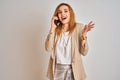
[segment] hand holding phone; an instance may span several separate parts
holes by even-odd
[[[61,21],[58,19],[57,21],[55,18],[54,22],[56,26],[57,26],[61,25]]]

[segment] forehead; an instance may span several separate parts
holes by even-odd
[[[68,10],[68,6],[64,5],[60,6],[58,10]]]

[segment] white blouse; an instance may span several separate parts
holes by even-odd
[[[57,58],[56,56],[57,61],[56,59],[57,63],[62,64],[71,64],[71,36],[69,36],[69,32],[63,32],[61,36],[58,40],[58,41],[56,45],[56,50]]]

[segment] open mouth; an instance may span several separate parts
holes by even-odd
[[[62,17],[63,18],[61,18],[63,22],[64,20],[68,18],[66,17]]]

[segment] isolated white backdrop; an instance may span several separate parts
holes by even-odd
[[[54,10],[58,4],[62,2],[66,2],[72,6],[74,11],[76,15],[76,21],[79,22],[86,24],[91,20],[95,23],[95,27],[92,31],[87,34],[88,35],[89,51],[87,56],[83,57],[84,66],[87,74],[87,80],[120,80],[120,69],[119,71],[120,65],[120,57],[119,59],[120,53],[120,47],[119,49],[120,43],[119,44],[120,39],[120,35],[119,37],[120,31],[120,14],[120,7],[119,5],[120,1],[118,0],[18,0],[0,0],[0,80],[47,80],[46,75],[49,57],[50,55],[45,51],[44,47],[44,43],[51,24],[50,25],[52,15],[53,15]]]

